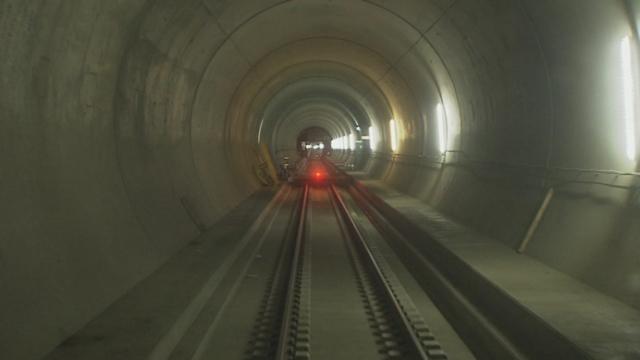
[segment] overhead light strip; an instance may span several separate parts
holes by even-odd
[[[397,125],[396,121],[392,119],[389,123],[390,130],[391,150],[395,153],[398,149],[398,132]]]
[[[447,127],[446,116],[443,104],[439,103],[436,110],[437,114],[436,113],[437,118],[438,134],[438,146],[440,153],[444,154],[447,150]]]
[[[636,129],[635,98],[633,63],[630,38],[627,36],[621,40],[621,52],[623,79],[624,98],[625,126],[626,148],[626,155],[630,160],[635,161],[637,155],[635,127]]]

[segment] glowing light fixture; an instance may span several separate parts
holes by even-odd
[[[354,151],[356,148],[356,135],[353,133],[352,132],[349,136],[349,146],[350,150]]]
[[[261,143],[261,135],[263,127],[264,121],[264,119],[263,118],[260,122],[260,123],[258,131],[258,143]]]
[[[398,131],[396,121],[392,119],[389,123],[390,131],[391,149],[393,152],[397,151],[398,147]]]
[[[332,141],[332,148],[335,149],[339,149],[341,150],[346,149],[345,142],[345,138],[344,136],[336,139],[334,139]]]
[[[337,149],[344,150],[348,148],[348,140],[349,142],[348,136],[343,136],[336,139],[332,140],[332,147],[333,149]]]
[[[371,150],[375,150],[377,146],[378,139],[377,134],[377,130],[374,126],[370,126],[369,129],[369,145]]]
[[[637,155],[635,129],[636,114],[635,113],[635,97],[633,65],[630,38],[627,36],[621,40],[621,52],[623,79],[624,97],[625,125],[626,147],[626,152],[627,156],[630,160],[635,161]]]
[[[446,116],[443,104],[439,103],[436,110],[437,112],[438,139],[438,146],[439,150],[443,155],[447,150],[447,127]]]

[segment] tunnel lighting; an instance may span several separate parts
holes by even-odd
[[[352,132],[349,136],[349,146],[350,150],[354,151],[356,148],[356,135],[353,133]]]
[[[333,139],[331,143],[333,149],[337,149],[342,150],[348,149],[349,145],[349,137],[347,136],[343,136],[336,139]]]
[[[440,152],[444,154],[447,149],[446,139],[447,140],[446,116],[443,104],[439,103],[436,110],[437,112],[438,139],[438,147]]]
[[[626,147],[626,152],[627,156],[630,160],[635,161],[637,156],[635,129],[635,96],[633,75],[631,44],[629,37],[624,37],[621,42],[621,52],[623,77],[624,99],[625,121]]]
[[[391,150],[395,152],[398,148],[398,132],[397,125],[395,120],[390,120],[389,124],[390,130]]]
[[[265,120],[261,120],[260,123],[258,131],[258,143],[261,143],[261,135],[263,127],[264,121]]]
[[[376,150],[378,138],[377,134],[377,130],[374,126],[370,126],[369,129],[369,146],[372,151]]]

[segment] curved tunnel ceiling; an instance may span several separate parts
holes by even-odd
[[[279,133],[273,129],[287,129],[291,122],[305,121],[305,117],[314,116],[311,110],[315,108],[320,113],[330,117],[338,122],[340,130],[333,126],[332,136],[335,138],[343,136],[357,128],[367,129],[373,121],[381,118],[374,113],[376,107],[372,105],[347,83],[331,78],[308,77],[287,85],[276,94],[266,106],[260,117],[259,131],[268,134],[273,134],[270,143],[275,144],[279,141],[275,140]],[[291,145],[290,135],[282,141]],[[388,115],[383,119],[389,119]],[[304,111],[304,116],[300,113]]]
[[[0,336],[15,339],[33,337],[32,347],[15,340],[9,358],[33,357],[54,346],[171,256],[261,185],[254,175],[259,134],[273,147],[286,147],[305,127],[322,126],[337,138],[353,131],[352,121],[379,128],[381,143],[365,168],[368,174],[419,198],[465,224],[510,245],[522,236],[546,189],[556,179],[584,180],[572,170],[615,169],[623,178],[587,180],[568,194],[548,231],[549,241],[532,250],[538,257],[628,302],[639,291],[624,281],[617,288],[589,272],[588,263],[607,260],[599,257],[597,236],[614,233],[615,217],[630,196],[592,183],[612,181],[620,187],[633,184],[637,164],[625,157],[625,135],[619,77],[619,40],[634,33],[627,9],[616,1],[462,0],[298,0],[195,0],[61,1],[9,0],[0,5],[0,39],[9,52],[0,67],[2,74],[0,112],[5,120],[1,126],[2,196],[11,209],[5,212],[0,263],[8,278],[35,278],[31,284],[8,282],[6,291],[14,296],[0,300],[0,305],[9,310],[7,323],[22,323],[22,328],[0,328]],[[550,253],[554,243],[563,243],[574,231],[593,241],[588,255],[581,252],[570,262]],[[441,156],[437,108],[444,104],[446,156]],[[397,122],[400,141],[397,151],[390,150],[389,120]],[[25,304],[34,287],[52,298]],[[606,220],[583,231],[584,214]],[[625,279],[632,260],[615,267]],[[589,196],[604,198],[607,205],[584,203]],[[37,323],[39,334],[30,333]]]

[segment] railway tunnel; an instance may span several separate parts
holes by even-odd
[[[640,6],[635,0],[117,0],[5,0],[0,2],[0,215],[0,359],[389,359],[640,359],[640,215],[638,197],[638,21]],[[332,145],[322,164],[331,180],[321,184],[277,179],[275,172],[285,156],[293,162],[300,157],[301,138]]]

